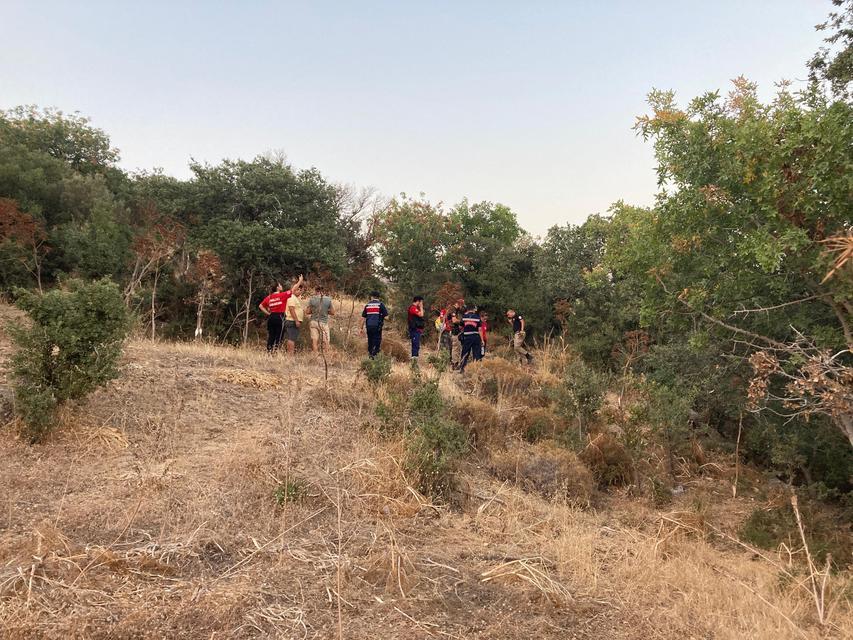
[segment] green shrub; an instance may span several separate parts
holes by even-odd
[[[445,408],[445,404],[440,392],[436,381],[427,381],[415,388],[410,398],[409,405],[409,411],[415,421],[422,420],[427,420],[441,416]]]
[[[796,524],[792,510],[788,507],[774,509],[756,508],[740,528],[739,535],[745,541],[759,548],[772,550],[777,548],[783,542],[792,545],[796,539],[797,535]]]
[[[407,439],[407,447],[411,465],[415,466],[419,479],[420,489],[429,494],[446,494],[451,487],[450,471],[455,460],[467,451],[467,434],[464,428],[453,420],[444,416],[437,416],[420,421]]]
[[[408,409],[410,428],[406,435],[409,464],[418,476],[421,490],[429,494],[446,494],[451,487],[451,473],[454,461],[468,449],[468,439],[466,430],[448,415],[449,411],[440,392],[437,379],[419,383],[410,396]]]
[[[450,354],[446,349],[442,349],[437,352],[427,355],[427,362],[433,366],[438,374],[446,373],[450,363]]]
[[[11,325],[10,332],[16,351],[12,359],[12,372],[16,410],[23,420],[31,441],[36,442],[43,439],[55,425],[55,410],[67,401],[80,399],[118,376],[118,361],[122,352],[122,346],[130,326],[129,317],[117,284],[105,279],[89,283],[72,281],[67,290],[54,290],[44,294],[20,291],[17,305],[29,314],[32,322],[30,327]]]
[[[551,393],[558,406],[559,410],[568,418],[574,418],[578,424],[578,433],[581,434],[603,402],[606,385],[606,377],[586,364],[578,358],[566,372],[560,385],[552,389]]]
[[[392,365],[391,359],[381,353],[372,359],[368,358],[363,359],[360,365],[360,370],[365,373],[366,378],[371,384],[376,385],[386,381],[390,377]]]

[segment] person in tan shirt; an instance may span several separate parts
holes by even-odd
[[[295,343],[299,336],[304,314],[302,303],[300,298],[295,293],[288,297],[285,315],[284,329],[287,339],[287,352],[292,355],[295,351]]]

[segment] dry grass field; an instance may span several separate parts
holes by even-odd
[[[537,491],[540,480],[522,481],[506,451],[477,451],[460,471],[460,494],[451,506],[434,503],[416,490],[404,470],[402,441],[379,435],[373,391],[357,372],[357,358],[331,353],[328,382],[321,361],[311,354],[271,358],[255,350],[134,340],[126,348],[122,376],[80,405],[66,408],[60,427],[45,444],[31,446],[17,436],[13,424],[0,429],[0,631],[3,638],[371,638],[584,639],[588,638],[773,639],[853,637],[849,575],[830,576],[825,596],[828,624],[820,626],[798,552],[760,553],[734,541],[738,523],[762,500],[785,499],[744,490],[734,499],[725,473],[696,477],[685,484],[686,491],[662,512],[617,491],[583,501]],[[467,398],[471,387],[447,378],[441,388],[458,399]],[[526,408],[500,401],[493,411],[523,413]],[[476,423],[475,402],[463,410]],[[554,465],[576,465],[578,460],[558,458]],[[405,365],[395,365],[395,377],[405,377]],[[1,342],[0,357],[9,356],[8,343]],[[517,461],[534,454],[519,450]]]

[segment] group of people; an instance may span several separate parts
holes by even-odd
[[[304,287],[304,279],[301,274],[288,291],[278,282],[275,292],[265,297],[258,307],[267,318],[267,327],[268,331],[267,352],[279,350],[286,337],[286,348],[288,353],[295,353],[295,344],[306,316],[308,317],[312,348],[315,352],[328,346],[330,337],[329,318],[335,314],[333,303],[322,284],[315,286],[315,293],[309,300],[307,306],[303,306],[302,301],[299,295]]]
[[[438,349],[448,351],[451,368],[463,372],[469,361],[483,359],[488,341],[488,318],[486,313],[473,304],[466,305],[465,300],[460,298],[447,308],[436,309],[434,323],[439,335]],[[362,332],[367,334],[369,358],[374,358],[380,351],[383,325],[388,312],[378,292],[372,292],[370,301],[364,306]],[[422,336],[426,325],[423,296],[414,296],[407,312],[407,328],[411,346],[411,358],[416,361],[419,356]],[[512,308],[506,311],[507,322],[512,327],[514,352],[527,364],[532,363],[532,356],[525,346],[526,324],[523,316]]]
[[[268,340],[266,349],[270,352],[277,351],[285,340],[287,353],[293,353],[303,322],[308,318],[312,347],[315,352],[325,349],[329,344],[329,319],[336,314],[332,301],[322,284],[318,284],[307,305],[303,305],[300,295],[306,284],[301,275],[286,291],[281,283],[277,284],[276,291],[265,297],[258,307],[267,317]],[[448,307],[434,310],[434,324],[438,334],[438,349],[447,351],[452,369],[462,372],[470,361],[483,359],[488,341],[488,316],[473,304],[467,304],[460,298]],[[368,356],[373,359],[380,352],[384,325],[388,310],[378,292],[374,290],[362,312],[361,334],[367,337]],[[417,361],[426,324],[424,301],[423,296],[414,296],[407,312],[407,326],[413,361]],[[512,342],[515,353],[526,363],[532,363],[532,356],[525,346],[526,324],[523,316],[512,308],[505,313],[507,323],[512,327]]]

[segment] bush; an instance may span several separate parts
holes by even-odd
[[[450,475],[453,463],[468,449],[467,435],[464,429],[456,422],[444,416],[433,416],[421,421],[409,436],[407,446],[411,464],[416,468],[421,490],[429,494],[447,494],[452,487]]]
[[[454,420],[448,416],[448,411],[439,389],[437,380],[429,380],[416,387],[410,396],[408,408],[410,428],[406,435],[409,464],[418,477],[420,486],[423,491],[430,494],[447,494],[452,487],[450,475],[454,461],[468,449],[468,438],[465,429]]]
[[[410,361],[410,349],[408,345],[390,335],[386,332],[383,336],[381,344],[381,353],[390,358],[399,362],[405,363]]]
[[[551,410],[546,408],[530,408],[520,413],[513,418],[511,425],[513,431],[518,434],[528,442],[533,443],[545,438],[554,438],[565,432],[567,426],[565,422]]]
[[[56,409],[67,401],[80,399],[118,376],[118,361],[122,352],[122,345],[130,326],[128,313],[117,285],[106,279],[90,283],[70,282],[68,290],[54,290],[42,295],[29,292],[19,292],[17,305],[30,315],[32,326],[12,325],[9,330],[17,351],[11,360],[16,410],[23,420],[32,443],[42,440],[54,426]]]
[[[606,389],[606,380],[604,376],[578,359],[565,374],[561,384],[553,388],[551,393],[558,406],[559,410],[569,419],[573,418],[577,420],[579,436],[587,428],[592,418],[603,403],[604,393]]]
[[[366,378],[371,384],[376,385],[386,381],[390,377],[392,364],[390,359],[385,355],[380,353],[374,359],[366,358],[361,361],[360,370],[365,373]]]
[[[522,368],[501,358],[491,358],[473,363],[465,370],[475,393],[485,399],[497,402],[504,398],[515,396],[529,400],[533,394],[531,392],[535,382],[533,376]]]

